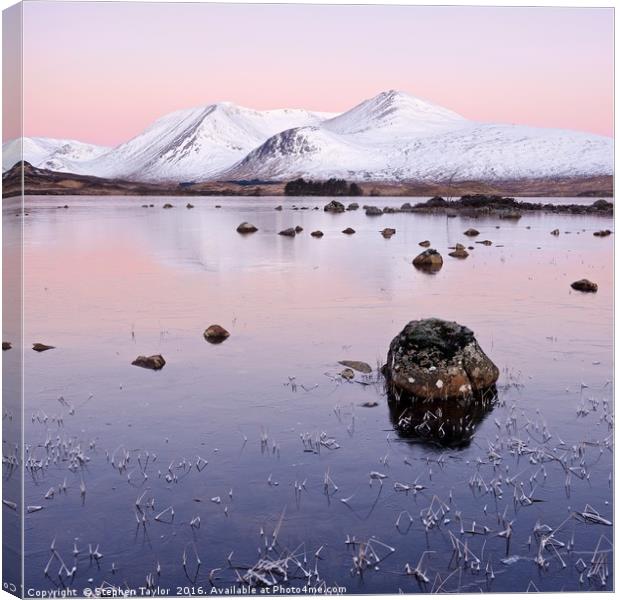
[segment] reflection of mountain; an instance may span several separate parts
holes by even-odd
[[[392,423],[399,436],[414,441],[422,441],[448,447],[468,446],[478,426],[497,403],[497,389],[493,386],[477,397],[448,400],[431,400],[413,399],[409,401],[397,400],[388,394],[388,404]]]

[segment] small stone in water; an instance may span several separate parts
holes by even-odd
[[[351,380],[354,379],[355,375],[353,370],[349,368],[345,368],[340,374],[341,377],[347,380]]]
[[[205,331],[203,335],[207,341],[213,344],[218,344],[222,342],[227,339],[231,335],[228,331],[218,324],[215,324],[208,327]]]
[[[132,362],[132,366],[133,365],[154,370],[161,370],[166,363],[162,355],[144,356],[140,355]]]
[[[369,364],[362,361],[348,360],[342,360],[338,363],[357,371],[368,374],[372,372],[372,369]]]
[[[56,347],[48,345],[47,345],[40,343],[34,343],[32,349],[38,352],[42,352],[50,349],[54,349]]]

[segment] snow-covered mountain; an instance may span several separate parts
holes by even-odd
[[[4,172],[9,169],[22,158],[36,167],[63,172],[77,172],[80,163],[92,160],[109,151],[111,148],[81,142],[74,140],[57,139],[40,137],[25,137],[20,139],[12,140],[2,145],[2,167]]]
[[[395,90],[390,90],[365,101],[341,114],[320,113],[297,109],[258,111],[225,102],[172,113],[161,118],[138,136],[112,149],[107,149],[74,142],[34,138],[24,139],[24,158],[36,166],[88,175],[148,181],[260,180],[287,180],[301,176],[318,179],[336,177],[364,181],[425,180],[497,180],[606,175],[613,174],[613,139],[604,136],[563,130],[473,122],[452,111]],[[3,169],[10,167],[16,141],[4,146]]]
[[[204,107],[174,112],[158,120],[142,133],[87,164],[81,165],[80,173],[109,177],[118,177],[148,181],[182,181],[205,180],[228,168],[276,133],[294,127],[317,124],[333,115],[294,109],[259,111],[240,107],[228,102],[224,102]]]
[[[338,177],[354,180],[380,181],[391,180],[503,180],[529,178],[605,175],[613,173],[613,142],[611,138],[578,132],[513,125],[489,124],[470,121],[449,110],[393,90],[381,94],[316,127],[305,127],[282,132],[267,141],[222,175],[226,179],[289,180],[301,176],[319,179]]]

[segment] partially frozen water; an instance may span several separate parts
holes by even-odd
[[[239,198],[149,198],[27,197],[27,214],[5,227],[5,257],[17,259],[18,230],[24,226],[25,437],[35,469],[26,472],[25,505],[44,507],[25,516],[26,589],[91,588],[105,583],[144,592],[149,583],[170,594],[209,593],[212,585],[232,590],[262,556],[294,554],[287,567],[289,578],[272,573],[285,586],[342,586],[350,593],[443,591],[612,590],[612,527],[571,516],[589,505],[604,519],[612,521],[612,237],[594,238],[593,231],[613,226],[603,217],[526,214],[519,222],[402,213],[369,218],[361,210],[334,215],[322,212],[327,199]],[[391,340],[409,320],[432,316],[455,320],[473,329],[481,346],[501,369],[499,401],[480,423],[470,444],[444,450],[398,436],[377,372],[352,383],[340,380],[338,360],[351,359],[381,365]],[[444,268],[434,276],[416,271],[411,264],[425,238],[444,255]],[[160,373],[130,365],[137,355],[159,353],[168,361]],[[209,345],[201,334],[213,322],[226,327],[232,334],[222,345]],[[596,295],[573,292],[569,283],[584,276],[600,285]],[[464,261],[446,256],[456,242],[476,247]],[[474,244],[461,233],[474,225],[493,246]],[[253,222],[260,231],[243,237],[234,230],[241,221]],[[293,240],[277,235],[277,231],[298,224],[305,230]],[[406,199],[372,198],[361,201],[398,206]],[[16,365],[19,347],[4,353],[5,366]],[[41,354],[29,349],[34,341],[57,347]],[[387,241],[378,231],[393,226],[397,234]],[[17,342],[17,328],[5,331],[5,339]],[[369,484],[371,470],[387,478]],[[309,237],[315,228],[325,231],[322,240]],[[305,451],[323,437],[319,453]],[[274,529],[278,530],[276,547],[268,553]],[[405,493],[395,482],[419,488]],[[340,233],[347,226],[357,230],[351,237]],[[7,521],[16,515],[5,505]]]

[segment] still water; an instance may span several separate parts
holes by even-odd
[[[283,573],[266,575],[291,588],[321,584],[353,593],[612,590],[611,526],[574,516],[588,505],[605,520],[612,521],[612,237],[593,237],[593,231],[613,227],[611,218],[529,214],[517,221],[406,214],[366,217],[362,210],[333,215],[321,210],[327,199],[27,197],[25,215],[5,225],[5,256],[18,258],[19,233],[23,225],[25,438],[34,467],[25,474],[25,505],[44,508],[25,515],[25,588],[81,590],[107,584],[144,592],[149,584],[168,594],[208,594],[213,585],[233,590],[261,558],[291,556]],[[394,429],[400,410],[390,412],[376,368],[385,360],[389,343],[408,321],[431,316],[454,320],[473,329],[482,348],[500,368],[499,397],[478,426],[471,442],[447,448],[400,436]],[[433,275],[416,271],[411,264],[425,238],[444,255],[444,269]],[[367,361],[375,371],[350,383],[338,377],[343,359]],[[137,355],[161,354],[167,363],[159,373],[130,365]],[[221,345],[209,345],[201,334],[214,322],[226,327],[232,336]],[[585,277],[599,284],[596,295],[573,292],[569,283]],[[448,247],[460,242],[474,247],[466,261],[450,258]],[[472,226],[494,245],[475,244],[461,233]],[[259,232],[243,237],[234,231],[242,220],[257,225]],[[293,239],[276,235],[279,230],[300,224],[305,230]],[[34,341],[57,347],[41,354],[29,349]],[[372,204],[399,206],[404,199],[372,199]],[[19,348],[4,353],[5,364],[17,361]],[[391,240],[379,235],[384,226],[397,229]],[[17,326],[3,335],[17,343]],[[317,228],[326,234],[319,240],[308,235]],[[357,230],[351,237],[340,233],[347,226]],[[387,477],[370,480],[372,470]]]

